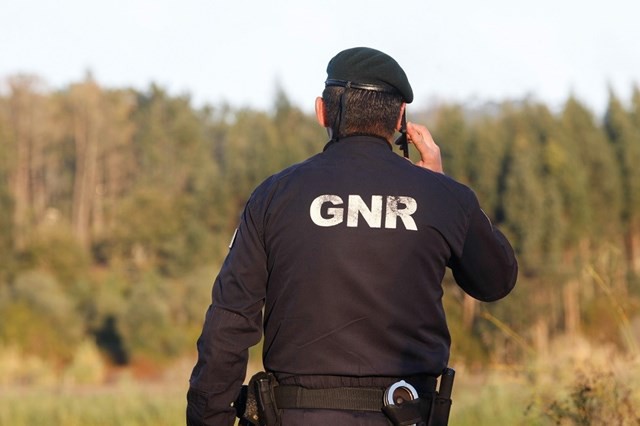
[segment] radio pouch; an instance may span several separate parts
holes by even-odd
[[[270,373],[262,372],[258,372],[251,378],[247,387],[247,409],[242,417],[254,425],[265,426],[280,426],[280,414],[276,404],[274,389],[278,384],[276,378]],[[251,401],[253,399],[255,402],[255,411],[254,409]]]
[[[275,401],[275,396],[274,389],[278,384],[275,378],[272,374],[264,372],[258,372],[250,380],[248,385],[243,385],[239,396],[234,405],[236,412],[236,416],[240,419],[239,426],[280,426],[280,416]]]

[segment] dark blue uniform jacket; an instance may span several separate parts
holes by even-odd
[[[213,297],[198,344],[198,360],[190,380],[188,416],[195,424],[232,425],[234,412],[229,404],[236,399],[245,376],[249,348],[259,342],[264,329],[264,367],[281,377],[311,375],[370,377],[375,376],[401,377],[419,374],[439,375],[448,362],[450,339],[442,303],[443,290],[441,284],[446,267],[450,267],[458,284],[466,293],[482,301],[494,301],[507,295],[516,284],[517,264],[511,245],[482,212],[474,192],[447,176],[418,167],[393,152],[386,140],[356,135],[329,145],[324,152],[268,178],[255,190],[244,209],[235,239],[214,285]]]

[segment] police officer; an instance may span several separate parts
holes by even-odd
[[[198,360],[191,375],[186,422],[191,425],[233,425],[235,412],[233,406],[246,373],[248,348],[258,343],[264,331],[263,364],[283,388],[325,392],[326,402],[286,402],[277,411],[282,425],[389,425],[389,420],[381,410],[361,407],[346,393],[355,389],[382,390],[403,379],[422,396],[433,395],[437,378],[448,363],[450,339],[442,303],[443,291],[441,283],[448,266],[460,288],[480,301],[494,301],[507,295],[516,284],[517,264],[511,245],[484,214],[473,191],[443,173],[439,149],[425,126],[407,123],[407,139],[420,152],[421,160],[414,164],[392,151],[394,133],[402,128],[406,103],[413,101],[413,92],[404,71],[393,58],[377,50],[359,47],[340,52],[328,63],[325,91],[316,101],[316,117],[332,138],[321,153],[268,178],[250,195],[228,254],[214,284],[212,299],[198,343]]]

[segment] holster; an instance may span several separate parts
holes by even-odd
[[[450,410],[452,403],[452,399],[436,396],[435,400],[433,401],[432,412],[427,426],[447,426],[449,418]]]
[[[406,401],[400,405],[389,405],[382,408],[383,412],[394,426],[407,426],[411,425],[426,426],[447,426],[449,417],[450,409],[452,403],[451,399],[440,397],[436,392],[431,398],[423,397],[410,401]]]
[[[235,404],[237,417],[240,418],[239,425],[244,426],[254,425],[259,426],[280,426],[280,414],[276,404],[274,389],[278,384],[276,379],[271,373],[259,372],[254,375],[250,380],[248,385],[243,386],[239,397]]]
[[[427,424],[425,422],[431,412],[432,400],[431,398],[420,397],[420,398],[404,402],[400,405],[387,405],[381,408],[383,412],[391,422],[395,426],[423,425]]]
[[[399,405],[386,405],[381,409],[394,426],[407,426],[411,425],[424,426],[447,426],[452,402],[451,396],[454,378],[455,378],[455,371],[450,368],[446,368],[441,375],[439,389],[429,397],[422,396],[417,399],[406,401]]]
[[[440,385],[436,397],[433,402],[432,411],[428,425],[429,426],[447,426],[452,402],[451,398],[453,385],[455,377],[455,370],[451,368],[445,368],[440,378]]]

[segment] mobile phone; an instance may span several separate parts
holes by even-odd
[[[409,158],[408,147],[407,130],[406,107],[403,113],[401,121],[401,126],[400,130],[401,135],[396,139],[395,144],[399,146],[400,150],[402,151],[405,158]]]

